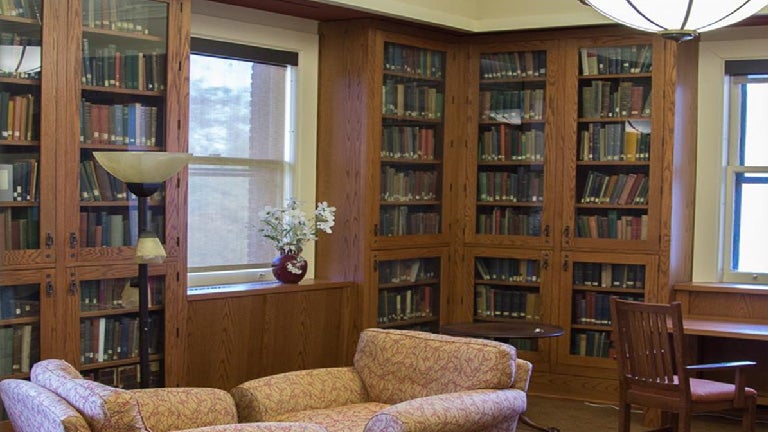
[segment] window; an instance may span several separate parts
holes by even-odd
[[[728,103],[728,150],[726,176],[725,236],[724,241],[724,280],[739,282],[757,281],[768,272],[768,263],[765,259],[765,246],[768,242],[768,231],[764,225],[768,217],[768,121],[768,61],[752,60],[740,60],[725,62],[725,71],[729,80]]]
[[[288,197],[296,197],[303,202],[314,202],[314,185],[317,57],[317,35],[290,30],[299,27],[297,23],[274,18],[254,11],[196,0],[193,4],[190,69],[189,150],[197,158],[189,167],[188,221],[188,281],[190,286],[210,286],[272,279],[270,264],[277,251],[257,233],[258,214],[265,205],[282,206]],[[260,25],[265,21],[283,28]],[[314,29],[302,20],[303,28]]]

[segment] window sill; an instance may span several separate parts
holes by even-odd
[[[763,295],[768,295],[768,285],[736,283],[716,282],[687,282],[674,284],[673,291],[701,292],[724,293]]]
[[[331,281],[312,279],[306,279],[297,284],[283,284],[275,281],[228,284],[211,286],[189,287],[187,293],[187,299],[191,301],[240,297],[259,295],[326,290],[344,288],[351,288],[354,283],[346,281]]]

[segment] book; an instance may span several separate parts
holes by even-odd
[[[13,201],[13,183],[14,177],[13,164],[3,163],[5,164],[0,164],[0,201]]]

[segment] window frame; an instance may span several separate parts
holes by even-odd
[[[296,89],[294,96],[295,142],[294,153],[286,156],[292,165],[293,177],[290,183],[291,195],[302,202],[315,203],[315,197],[318,68],[319,60],[319,40],[316,21],[297,18],[246,8],[221,4],[203,0],[192,0],[191,37],[296,52],[298,56],[298,65],[295,69]],[[266,281],[273,280],[268,268],[204,273],[186,273],[189,288]],[[307,278],[313,278],[314,244],[306,244],[303,255],[310,263]],[[205,159],[197,159],[193,164],[204,163]],[[217,158],[217,163],[223,162]]]
[[[692,282],[714,282],[768,284],[768,275],[747,273],[728,272],[730,264],[730,225],[733,215],[728,209],[732,202],[732,177],[735,171],[728,168],[730,147],[728,143],[735,128],[729,117],[729,108],[731,94],[729,77],[725,74],[725,62],[731,60],[745,60],[768,59],[768,41],[765,37],[765,27],[731,28],[703,35],[699,48],[699,81],[698,92],[697,161],[693,264]]]

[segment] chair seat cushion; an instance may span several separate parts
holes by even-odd
[[[363,431],[368,421],[377,413],[390,405],[374,402],[352,404],[337,407],[291,412],[268,420],[272,422],[294,422],[315,423],[323,426],[330,432],[359,432]]]
[[[734,398],[735,387],[733,384],[702,379],[694,378],[690,378],[691,399],[696,402],[721,401]],[[747,387],[745,390],[745,396],[754,396],[757,394],[755,390]]]

